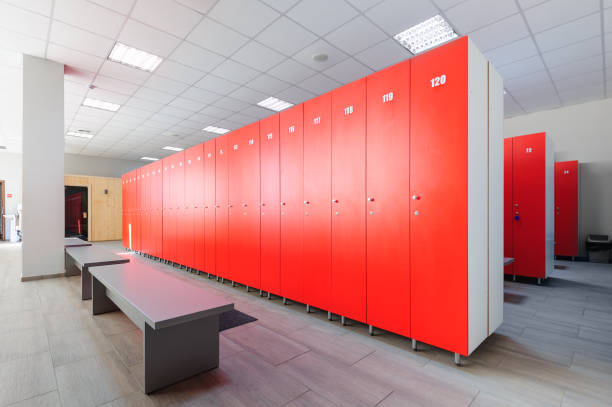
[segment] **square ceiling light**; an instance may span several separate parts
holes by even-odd
[[[144,156],[146,157],[141,157],[141,160],[150,161],[156,161],[160,160],[158,158],[148,157]]]
[[[71,131],[66,133],[66,136],[83,138],[90,139],[93,137],[93,134],[92,134],[87,131]]]
[[[270,97],[257,103],[259,106],[278,112],[286,109],[294,105],[293,104],[279,99],[274,97]]]
[[[230,132],[230,130],[228,129],[218,127],[214,126],[208,126],[201,130],[208,132],[217,134],[221,135]]]
[[[413,54],[417,54],[455,38],[458,36],[448,22],[439,14],[431,18],[395,35],[394,38],[396,40]]]
[[[112,103],[89,98],[86,98],[83,102],[83,106],[89,107],[115,112],[121,107],[119,106],[121,105]]]
[[[170,146],[165,146],[161,149],[172,151],[177,151],[175,152],[182,151],[183,151],[183,148]]]
[[[138,49],[117,42],[113,48],[108,58],[111,61],[123,64],[135,68],[150,72],[153,72],[159,65],[164,60],[160,57]]]

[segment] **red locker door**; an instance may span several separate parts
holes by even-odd
[[[137,251],[141,251],[141,238],[142,228],[141,221],[142,205],[142,201],[141,169],[137,169],[135,172],[135,182],[134,186],[135,192],[135,202],[134,200],[135,207],[133,217],[133,249]]]
[[[414,339],[465,355],[468,349],[468,329],[467,218],[467,155],[467,116],[468,75],[467,38],[465,37],[411,59],[411,84],[410,171],[410,196],[416,197],[411,202],[410,241],[411,305],[411,334]],[[432,87],[432,81],[444,75],[445,81],[438,86]]]
[[[512,192],[513,190],[513,138],[506,138],[504,141],[504,257],[512,258],[514,257],[513,248],[513,225],[514,217]],[[504,267],[504,274],[513,274],[513,264],[510,264]]]
[[[151,203],[152,211],[151,220],[152,242],[152,255],[156,257],[163,257],[162,244],[162,201],[163,197],[162,184],[162,170],[163,168],[162,161],[157,161],[152,168],[152,185],[151,192],[152,190]]]
[[[215,208],[216,203],[215,196],[215,159],[216,155],[215,150],[215,140],[211,140],[204,143],[204,221],[205,233],[204,241],[205,253],[204,260],[205,262],[203,270],[208,273],[215,274],[215,252],[216,248],[215,235],[215,217],[216,213]]]
[[[174,213],[176,212],[173,204],[172,177],[172,172],[174,168],[174,156],[170,156],[163,159],[163,245],[163,258],[169,261],[174,261],[176,246],[176,226]]]
[[[192,268],[199,269],[196,263],[196,242],[198,239],[200,220],[198,216],[198,203],[202,201],[203,190],[201,185],[202,171],[202,159],[203,147],[201,144],[185,150],[184,158],[185,176],[184,191],[185,191],[184,214],[184,236],[183,240],[185,247],[183,254],[184,256],[185,265]],[[200,235],[203,235],[203,229]]]
[[[304,270],[304,303],[326,310],[329,310],[331,291],[331,92],[304,103],[304,200],[303,211],[304,233],[303,248]]]
[[[513,209],[514,213],[513,228],[514,273],[518,275],[537,278],[545,278],[546,268],[545,245],[545,220],[546,216],[545,203],[546,174],[545,169],[546,150],[545,133],[530,134],[513,138]]]
[[[129,244],[128,242],[127,223],[126,211],[127,207],[127,188],[126,184],[127,180],[127,174],[123,174],[122,177],[122,247],[127,248]]]
[[[229,133],[215,139],[216,145],[215,174],[215,198],[216,202],[215,229],[215,240],[216,244],[215,251],[215,262],[216,276],[224,278],[228,278],[229,272],[228,209],[229,202],[228,201],[228,161]]]
[[[303,105],[301,104],[280,113],[280,185],[281,207],[281,295],[299,302],[303,300],[303,175]]]
[[[367,323],[405,336],[410,337],[410,238],[410,208],[409,183],[410,121],[410,62],[409,60],[367,77],[367,216]]]
[[[366,189],[365,182],[366,170],[365,166],[366,152],[366,79],[364,78],[334,90],[332,94],[332,281],[332,305],[330,311],[364,323],[366,319]]]
[[[554,194],[555,200],[555,223],[554,227],[555,239],[555,255],[576,257],[578,254],[578,167],[578,161],[555,162],[555,172],[554,176],[555,188]]]
[[[185,186],[184,182],[185,172],[185,159],[184,150],[174,154],[175,159],[174,163],[173,182],[174,203],[176,210],[175,216],[176,220],[176,241],[175,262],[182,265],[186,265],[186,261],[189,260],[190,253],[194,248],[188,243],[190,236],[189,230],[193,230],[188,227],[187,210],[185,206]]]
[[[280,277],[280,189],[279,150],[279,114],[260,120],[260,144],[261,170],[260,174],[261,184],[261,284],[261,290],[277,295],[281,293]]]
[[[228,235],[229,269],[226,278],[239,283],[244,283],[243,266],[244,255],[240,244],[243,232],[242,218],[239,216],[243,190],[241,175],[242,175],[243,155],[244,150],[241,145],[242,135],[244,128],[240,128],[228,134],[228,153],[227,155],[228,163]]]
[[[204,182],[204,144],[197,145],[197,154],[195,157],[195,172],[192,185],[187,185],[186,188],[192,188],[196,190],[194,201],[194,254],[193,267],[200,271],[205,269],[205,233]]]

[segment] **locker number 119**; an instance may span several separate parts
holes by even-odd
[[[443,75],[430,79],[432,88],[435,87],[443,85],[446,83],[446,75],[443,74]]]
[[[385,103],[390,102],[392,101],[394,96],[393,93],[394,92],[389,92],[383,95],[382,96],[382,102]]]

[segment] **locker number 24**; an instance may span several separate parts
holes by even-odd
[[[437,87],[445,84],[446,82],[446,75],[443,74],[443,75],[430,79],[432,88],[435,87]]]

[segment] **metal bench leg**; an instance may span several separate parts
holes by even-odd
[[[92,298],[92,277],[89,271],[89,267],[84,267],[81,273],[82,296],[82,300],[88,300]]]
[[[98,315],[104,313],[110,312],[120,309],[106,296],[106,290],[105,286],[101,283],[92,275],[92,315]]]

